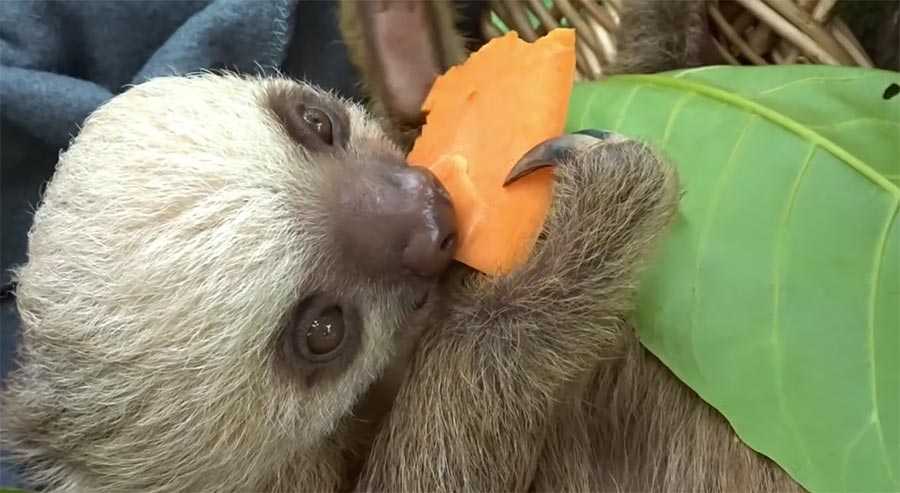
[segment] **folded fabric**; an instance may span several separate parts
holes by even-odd
[[[336,2],[301,2],[297,0],[130,0],[52,1],[4,1],[0,10],[0,174],[0,264],[3,288],[9,288],[11,268],[25,261],[26,236],[43,184],[51,178],[58,157],[87,115],[112,97],[152,77],[224,69],[247,73],[273,74],[277,69],[288,75],[307,78],[357,100],[356,77],[337,30]],[[11,366],[15,345],[17,319],[13,299],[4,293],[0,310],[0,375],[4,379]],[[14,487],[18,484],[13,471],[0,462],[0,487]]]
[[[336,7],[334,2],[300,2],[296,0],[188,0],[170,1],[148,0],[107,0],[75,1],[53,1],[5,2],[0,12],[0,108],[2,148],[2,250],[2,284],[10,283],[9,269],[24,260],[24,240],[42,183],[50,178],[59,151],[65,147],[87,115],[114,95],[152,77],[224,69],[245,73],[273,74],[277,69],[295,76],[307,76],[307,67],[314,66],[320,83],[356,99],[355,75],[344,50],[336,24]]]

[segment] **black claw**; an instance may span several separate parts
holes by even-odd
[[[580,135],[586,135],[594,137],[601,140],[608,138],[612,135],[610,132],[604,130],[594,129],[586,129],[573,133]]]
[[[579,150],[606,138],[612,135],[607,131],[589,129],[567,134],[547,140],[537,145],[526,153],[514,166],[504,181],[503,187],[540,168],[557,165],[567,153]]]

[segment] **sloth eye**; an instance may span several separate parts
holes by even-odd
[[[287,371],[288,376],[308,386],[324,380],[335,378],[345,372],[359,354],[363,324],[358,307],[352,301],[324,293],[314,293],[299,302],[288,312],[274,341],[277,353],[274,360],[281,369]]]
[[[331,119],[322,111],[314,108],[304,109],[302,116],[303,121],[328,145],[332,145],[332,124]]]
[[[307,328],[306,339],[306,343],[308,348],[311,353],[317,356],[322,356],[332,352],[338,347],[344,338],[345,331],[343,315],[340,309],[335,306],[324,311],[317,317],[312,320]]]

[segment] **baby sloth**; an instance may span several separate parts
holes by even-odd
[[[455,249],[455,216],[446,191],[426,169],[409,166],[362,109],[307,85],[287,81],[204,76],[159,79],[132,89],[95,112],[63,157],[35,218],[27,264],[18,273],[18,300],[23,322],[20,367],[10,381],[4,409],[8,427],[5,433],[36,484],[67,491],[188,491],[317,489],[337,483],[341,473],[335,430],[365,389],[382,373],[399,338],[406,336],[410,316],[423,309]]]
[[[4,441],[33,487],[53,491],[131,492],[266,491],[330,491],[341,489],[429,490],[445,488],[525,486],[535,473],[536,447],[552,422],[554,403],[564,386],[589,369],[609,346],[618,346],[618,328],[630,306],[634,267],[663,229],[677,200],[674,173],[643,144],[600,133],[564,136],[538,146],[513,169],[509,182],[537,167],[556,165],[556,199],[531,263],[504,278],[488,279],[462,269],[448,271],[456,240],[454,210],[445,190],[429,171],[408,165],[374,120],[359,107],[312,86],[287,80],[204,75],[156,79],[131,89],[94,112],[64,155],[37,211],[30,238],[28,263],[17,272],[22,334],[18,364],[3,395]],[[397,399],[404,402],[379,432],[355,422],[356,409],[410,337],[424,327],[427,343],[415,357],[418,376],[403,381]],[[431,420],[442,406],[454,406],[451,422]]]
[[[354,405],[385,369],[401,342],[420,326],[443,337],[473,342],[469,365],[491,372],[522,372],[511,384],[491,405],[545,408],[559,383],[574,375],[587,354],[594,352],[628,304],[630,286],[621,279],[663,225],[674,200],[672,174],[641,145],[629,142],[612,143],[566,158],[545,242],[530,266],[504,279],[446,282],[438,294],[438,281],[450,263],[455,244],[454,211],[446,191],[429,171],[409,165],[364,110],[307,84],[284,80],[208,75],[157,79],[131,89],[94,112],[64,155],[37,211],[29,245],[29,261],[17,273],[22,335],[18,364],[4,394],[5,449],[19,459],[31,485],[53,491],[322,491],[353,486],[352,454],[362,433],[352,422]],[[567,136],[539,147],[515,174],[543,165],[562,148],[601,142],[589,136]],[[442,388],[481,385],[445,371]],[[405,474],[402,462],[381,466],[386,474]],[[408,445],[426,449],[443,444],[425,441]],[[501,350],[507,367],[492,367]],[[422,356],[441,366],[440,354]]]

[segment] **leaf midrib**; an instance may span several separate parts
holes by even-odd
[[[892,226],[900,212],[900,184],[893,183],[884,175],[869,166],[867,162],[829,138],[817,132],[811,127],[762,103],[703,82],[677,78],[691,71],[674,72],[675,79],[670,75],[651,75],[617,76],[606,82],[611,83],[622,79],[625,90],[621,99],[625,102],[615,109],[619,114],[613,130],[618,130],[627,116],[627,109],[641,87],[652,87],[674,89],[684,92],[672,112],[676,114],[692,96],[699,96],[761,117],[807,141],[812,146],[811,151],[819,148],[841,160],[852,169],[886,192],[891,199],[887,205],[888,218],[879,238],[875,238],[876,253],[872,270],[873,279],[868,299],[867,347],[872,362],[870,383],[873,387],[871,394],[873,414],[872,419],[860,432],[860,436],[853,440],[854,444],[873,427],[882,450],[881,458],[887,465],[888,481],[894,485],[898,484],[896,474],[891,464],[884,433],[881,428],[882,420],[879,411],[878,389],[875,378],[874,331],[876,295],[885,254],[885,250]],[[600,91],[596,91],[590,98],[581,119],[581,127],[584,127],[585,119]],[[668,134],[676,117],[671,114],[663,133],[663,147],[667,141]],[[846,455],[841,481],[846,482]],[[885,119],[885,124],[900,125],[895,120]],[[655,329],[660,319],[657,315],[652,320]],[[802,173],[797,182],[802,180]]]
[[[621,75],[611,78],[610,82],[618,81],[662,87],[669,87],[696,93],[715,100],[749,111],[767,119],[795,133],[826,150],[845,162],[849,166],[887,192],[896,199],[900,197],[900,187],[896,186],[857,157],[828,138],[788,116],[769,107],[738,95],[707,84],[688,79],[676,78],[670,75],[660,75]]]

